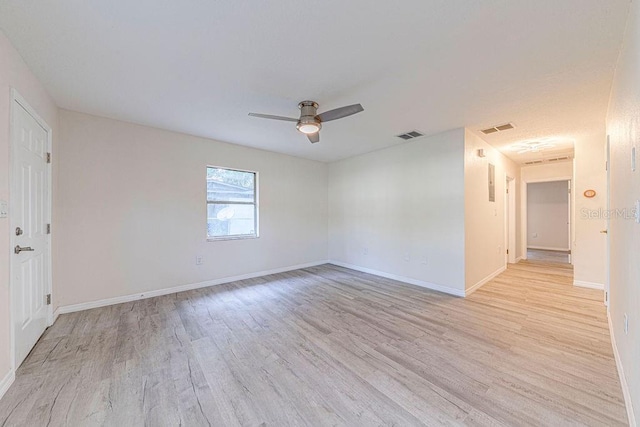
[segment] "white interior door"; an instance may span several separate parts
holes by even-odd
[[[47,327],[48,318],[47,295],[49,291],[49,242],[47,224],[50,216],[49,197],[49,174],[47,160],[49,137],[48,131],[27,111],[27,107],[15,99],[12,111],[12,184],[10,212],[13,241],[11,269],[12,321],[13,326],[15,367],[19,366]]]

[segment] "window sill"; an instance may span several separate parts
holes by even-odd
[[[241,236],[231,236],[211,237],[207,237],[207,241],[210,242],[220,241],[235,240],[257,239],[260,237],[257,235],[243,235]]]

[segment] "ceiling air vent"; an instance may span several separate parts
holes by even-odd
[[[530,165],[543,163],[543,161],[541,160],[537,160],[533,161],[525,162],[526,165]]]
[[[398,135],[395,135],[399,138],[404,139],[402,140],[407,140],[420,137],[424,135],[424,134],[418,131],[414,130],[409,132]]]
[[[503,131],[509,130],[514,128],[515,127],[512,123],[508,123],[506,124],[500,125],[481,130],[482,133],[486,134],[490,134]]]
[[[567,160],[570,158],[568,156],[564,156],[564,157],[553,158],[546,160],[549,162],[553,162]]]

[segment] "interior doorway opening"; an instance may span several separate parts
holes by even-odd
[[[558,180],[541,182],[527,182],[527,204],[526,243],[527,259],[555,263],[571,264],[571,179]]]

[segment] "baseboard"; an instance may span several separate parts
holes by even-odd
[[[517,263],[523,260],[526,260],[526,257],[520,256],[521,257],[517,257],[515,260],[515,263]]]
[[[569,252],[570,250],[571,249],[567,248],[547,247],[539,246],[528,246],[527,249],[542,250],[552,251]]]
[[[574,280],[573,285],[573,286],[587,288],[600,290],[604,290],[604,284],[591,282],[582,281]]]
[[[13,383],[15,379],[15,373],[14,369],[11,369],[0,382],[0,400],[3,397]]]
[[[104,299],[83,303],[61,306],[56,309],[54,315],[54,323],[56,318],[62,314],[76,312],[96,308],[139,300],[186,291],[229,283],[234,281],[245,280],[268,275],[317,266],[328,263],[327,260],[313,262],[285,267],[223,278],[157,290]]]
[[[628,384],[625,375],[615,339],[614,331],[609,311],[607,311],[607,316],[610,335],[615,360],[620,381],[624,399],[628,417],[629,425],[632,426],[637,426],[633,408],[631,396]]]
[[[338,266],[374,275],[425,288],[445,293],[456,296],[462,297],[466,296],[463,290],[453,288],[407,277],[384,272],[368,268],[333,260],[329,260],[328,263]]]
[[[465,290],[465,296],[469,296],[470,295],[474,292],[497,276],[505,271],[507,267],[503,266],[498,269],[481,280],[469,288]]]

